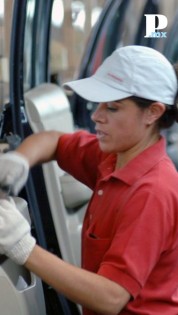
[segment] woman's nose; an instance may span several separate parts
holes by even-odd
[[[96,109],[92,114],[91,117],[92,121],[97,122],[104,122],[105,120],[104,107],[103,109],[102,104],[99,104]]]

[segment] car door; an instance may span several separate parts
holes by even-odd
[[[0,312],[4,315],[14,314],[15,315],[37,315],[39,314],[46,315],[46,310],[44,294],[42,283],[34,274],[30,272],[23,266],[19,266],[17,265],[7,257],[0,255]],[[16,17],[16,7],[13,1],[6,1],[1,1],[1,34],[0,38],[1,42],[1,55],[2,57],[0,66],[1,78],[1,118],[0,123],[1,127],[0,142],[0,150],[1,154],[16,147],[20,141],[20,137],[14,133],[14,126],[12,116],[9,92],[9,85],[11,74],[9,76],[8,67],[9,58],[10,36],[11,23],[13,24]],[[21,197],[13,197],[15,203],[21,213],[29,222],[31,225],[30,212],[27,202]],[[1,193],[1,199],[6,195]],[[5,130],[9,131],[6,134]],[[23,4],[21,8],[23,11]]]

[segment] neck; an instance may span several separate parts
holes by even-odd
[[[146,149],[153,145],[154,144],[160,139],[160,135],[153,135],[155,136],[150,139],[137,144],[133,147],[128,150],[121,152],[118,153],[116,163],[115,169],[120,169],[127,165],[126,164],[137,156]]]

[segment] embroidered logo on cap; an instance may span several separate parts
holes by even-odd
[[[123,79],[119,77],[118,77],[115,75],[109,72],[108,71],[107,75],[120,82],[123,82]]]

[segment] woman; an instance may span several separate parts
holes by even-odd
[[[15,207],[7,200],[0,200],[0,253],[5,254],[16,262],[25,266],[71,300],[82,305],[84,314],[89,315],[98,314],[157,314],[174,315],[178,313],[178,219],[178,174],[172,162],[167,155],[165,139],[161,135],[161,129],[169,127],[177,120],[177,109],[175,101],[177,90],[177,79],[172,66],[160,53],[150,48],[138,46],[127,46],[117,50],[108,58],[92,77],[66,84],[81,96],[99,104],[92,116],[96,126],[96,136],[82,130],[72,134],[65,134],[54,131],[45,132],[33,135],[24,140],[17,150],[3,155],[0,159],[0,185],[10,186],[12,191],[17,194],[27,180],[29,167],[56,159],[60,167],[94,190],[84,220],[82,234],[82,268],[72,266],[38,246],[30,233],[30,227]]]

